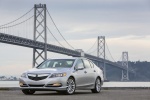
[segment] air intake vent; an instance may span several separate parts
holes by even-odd
[[[27,84],[31,87],[44,87],[44,84],[37,85]]]

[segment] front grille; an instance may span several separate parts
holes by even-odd
[[[44,84],[35,85],[29,84],[27,84],[31,87],[44,87]]]
[[[48,77],[46,76],[40,77],[36,77],[28,76],[29,79],[37,81],[40,80],[46,79]]]
[[[45,79],[50,75],[48,74],[28,74],[28,78],[32,80],[37,81]]]

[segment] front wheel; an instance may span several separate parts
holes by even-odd
[[[93,94],[94,93],[99,93],[101,90],[101,83],[100,78],[97,78],[95,82],[95,86],[94,89],[91,90]]]
[[[74,93],[76,88],[75,80],[73,78],[69,78],[67,81],[67,83],[66,94],[69,94],[70,95]]]
[[[35,93],[35,90],[22,90],[23,93],[27,95],[31,95]]]

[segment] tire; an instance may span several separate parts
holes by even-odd
[[[75,92],[76,88],[76,84],[74,79],[72,77],[68,79],[67,82],[66,94],[71,95]]]
[[[91,90],[93,94],[94,93],[99,93],[101,90],[101,83],[100,78],[97,78],[95,82],[95,84],[94,89]]]
[[[22,92],[26,95],[31,95],[35,93],[35,90],[22,90]]]

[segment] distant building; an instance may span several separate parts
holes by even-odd
[[[0,76],[0,80],[5,80],[8,79],[4,76]]]

